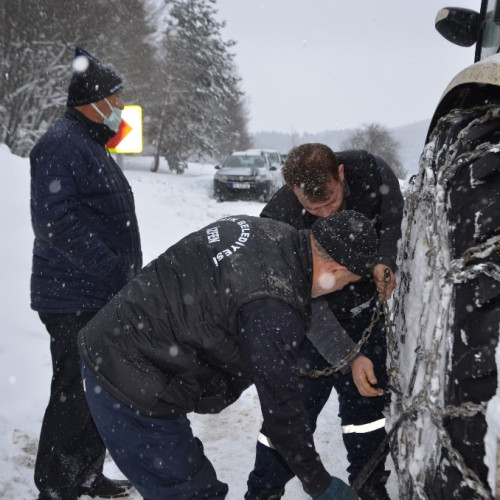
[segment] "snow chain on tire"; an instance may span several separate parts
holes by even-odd
[[[498,342],[500,318],[500,105],[491,104],[453,110],[439,120],[431,133],[420,160],[420,169],[406,198],[399,255],[400,279],[394,296],[395,330],[398,336],[388,342],[390,381],[393,391],[389,425],[394,421],[400,426],[392,445],[392,455],[400,485],[400,498],[443,500],[455,499],[468,500],[491,499],[492,495],[486,479],[484,437],[486,430],[486,403],[495,395],[497,380],[495,348]],[[401,416],[410,413],[414,417],[400,421]]]

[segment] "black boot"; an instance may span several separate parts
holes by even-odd
[[[357,491],[360,500],[390,500],[389,496],[386,489],[386,485],[388,478],[390,474],[390,471],[382,471],[380,472],[374,472]]]
[[[119,498],[128,496],[132,492],[133,488],[132,484],[127,480],[113,480],[103,476],[89,488],[83,488],[79,495],[87,495],[93,498]]]

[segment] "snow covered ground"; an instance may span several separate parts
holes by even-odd
[[[0,298],[0,398],[0,498],[7,500],[29,500],[37,497],[37,491],[33,482],[33,469],[40,425],[48,398],[51,375],[51,365],[48,336],[36,313],[29,308],[29,283],[31,263],[32,235],[29,210],[29,161],[12,155],[4,145],[0,145],[0,162],[4,186],[0,202]],[[214,170],[212,165],[192,164],[184,175],[171,174],[163,166],[157,174],[149,172],[150,158],[126,158],[124,169],[134,191],[142,239],[145,264],[150,261],[183,236],[223,216],[240,213],[258,215],[263,207],[262,203],[255,201],[239,201],[219,203],[212,199],[212,181]],[[261,420],[260,408],[255,390],[250,387],[237,402],[217,416],[190,415],[195,433],[203,441],[207,455],[213,463],[221,480],[229,484],[228,500],[241,500],[246,489],[246,478],[253,465],[255,443]],[[320,417],[315,438],[317,447],[329,471],[345,480],[347,463],[340,430],[336,397],[333,395]],[[296,500],[309,498],[303,491],[299,482],[294,479],[287,487],[285,499]],[[399,499],[395,473],[390,476],[388,488],[393,500]],[[112,462],[107,461],[105,471],[111,477],[122,477]]]

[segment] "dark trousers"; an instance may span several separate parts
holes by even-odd
[[[82,486],[91,486],[96,480],[101,478],[105,454],[105,447],[98,433],[88,408],[83,390],[77,341],[78,332],[93,317],[94,313],[83,314],[39,314],[50,336],[53,373],[50,397],[43,419],[35,468],[35,483],[40,492],[39,500],[53,499],[76,500],[79,496]]]
[[[222,499],[226,497],[228,486],[217,479],[216,473],[211,463],[205,455],[201,441],[193,435],[189,419],[183,414],[160,418],[154,418],[142,415],[128,407],[104,389],[83,364],[82,373],[89,407],[108,450],[117,465],[139,492],[144,500],[171,500]]]
[[[368,340],[361,350],[373,363],[378,382],[377,387],[384,389],[384,396],[369,398],[360,395],[353,381],[350,370],[346,375],[336,371],[332,376],[315,378],[303,377],[301,390],[302,398],[313,429],[315,429],[318,416],[326,403],[333,388],[337,391],[339,402],[339,414],[342,426],[360,426],[382,421],[384,417],[383,411],[388,402],[387,385],[388,379],[386,365],[387,349],[382,317],[374,328]],[[256,448],[256,458],[254,468],[248,479],[248,491],[245,497],[248,500],[259,498],[257,492],[262,489],[269,490],[283,487],[295,475],[275,450],[259,441]],[[347,450],[349,481],[352,482],[386,436],[385,427],[368,432],[343,432],[344,444]],[[374,301],[371,305],[354,317],[339,320],[352,339],[357,342],[361,337],[364,330],[370,323],[375,305]],[[301,346],[300,365],[305,368],[321,370],[329,366],[307,338]],[[377,467],[376,472],[384,471],[384,462]],[[268,436],[264,425],[260,431],[264,436]],[[333,475],[336,471],[330,471]]]

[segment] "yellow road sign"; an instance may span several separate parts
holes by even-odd
[[[109,151],[115,153],[141,153],[143,148],[142,137],[142,108],[138,105],[126,105],[122,112],[122,119],[117,133],[107,144]]]

